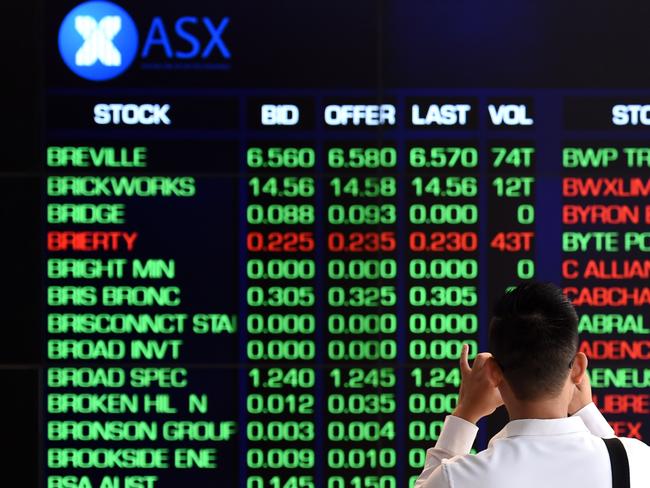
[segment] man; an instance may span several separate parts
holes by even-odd
[[[614,432],[592,402],[591,387],[586,373],[587,359],[584,353],[578,351],[578,318],[572,305],[560,289],[551,284],[531,283],[519,286],[503,296],[497,305],[489,329],[489,353],[478,354],[471,368],[467,361],[468,347],[464,346],[460,361],[462,379],[457,407],[445,420],[444,426],[435,447],[428,450],[424,469],[416,483],[416,488],[581,488],[612,488],[612,478],[609,453],[602,438],[614,438]],[[635,439],[621,438],[629,463],[631,488],[650,488],[650,447]],[[504,403],[511,421],[490,440],[487,449],[475,455],[468,454],[478,430],[477,421],[492,412]]]

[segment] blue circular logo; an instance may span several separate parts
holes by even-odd
[[[133,61],[137,53],[138,45],[138,33],[134,21],[124,9],[114,3],[106,1],[89,1],[79,5],[69,12],[60,26],[58,40],[59,50],[64,62],[74,73],[83,78],[96,81],[112,79],[125,71]]]

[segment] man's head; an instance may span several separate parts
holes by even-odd
[[[558,287],[552,284],[531,282],[521,285],[506,293],[496,304],[489,329],[489,348],[498,366],[496,375],[505,379],[509,390],[518,401],[527,402],[561,397],[570,399],[573,384],[583,377],[586,366],[586,357],[581,353],[576,356],[578,345],[578,317],[571,303]],[[579,364],[573,364],[576,357]]]

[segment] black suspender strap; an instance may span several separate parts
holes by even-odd
[[[618,438],[614,437],[615,438],[603,438],[609,454],[612,474],[612,484],[613,488],[630,488],[630,476],[628,458],[624,447],[622,443]]]

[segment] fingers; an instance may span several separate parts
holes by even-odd
[[[472,368],[477,367],[483,367],[487,361],[492,356],[489,352],[478,353],[472,365]]]
[[[460,366],[461,374],[471,373],[472,369],[475,368],[482,369],[488,359],[492,357],[492,354],[488,352],[483,352],[478,354],[474,360],[471,368],[468,361],[469,348],[469,344],[463,344],[461,352],[460,361]]]
[[[469,347],[467,344],[463,344],[460,357],[460,367],[461,375],[464,375],[468,373],[471,373],[471,369],[468,362],[468,355]]]
[[[473,372],[482,371],[486,367],[488,360],[493,356],[489,353],[485,352],[483,353],[479,353],[475,358],[471,366]]]

